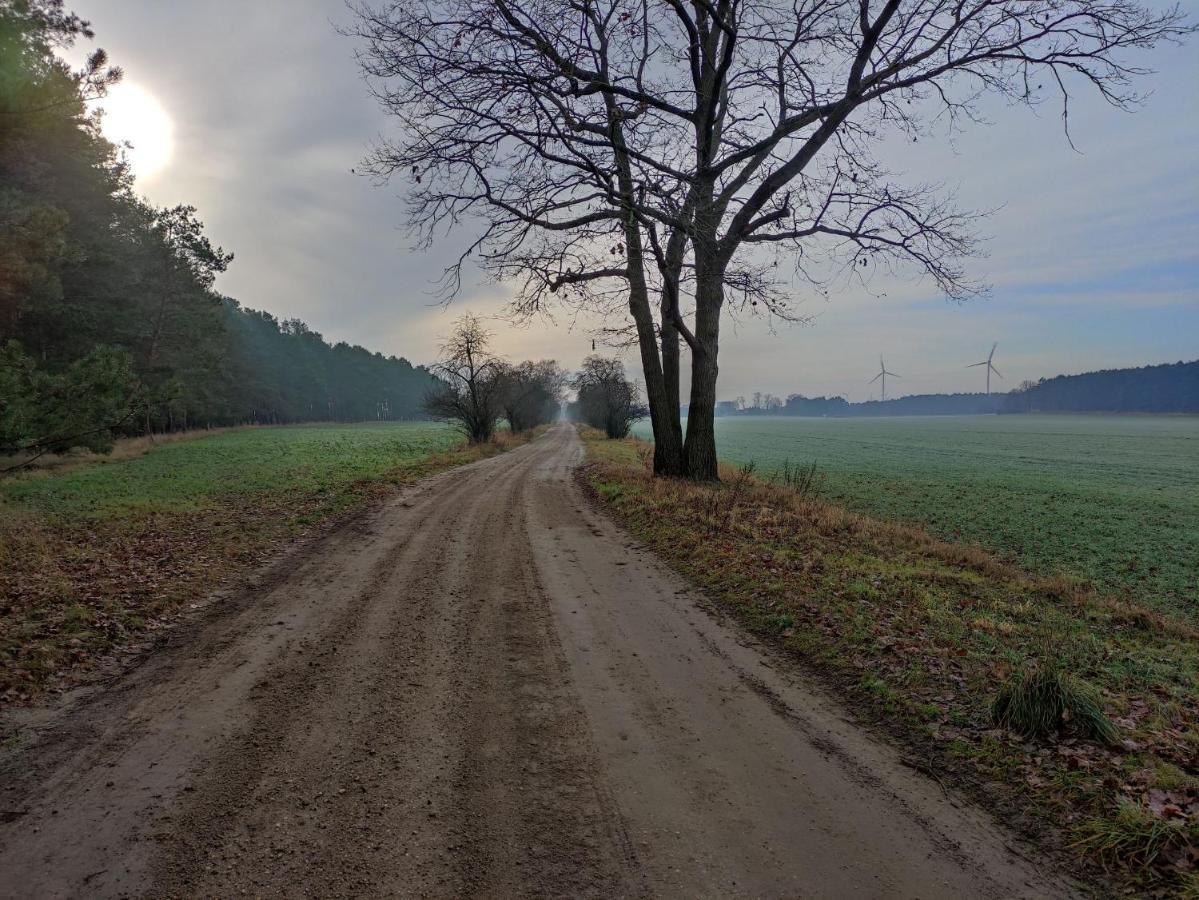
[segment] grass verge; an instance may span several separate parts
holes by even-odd
[[[774,475],[789,463],[815,464],[822,498],[877,519],[913,524],[948,542],[978,544],[1024,570],[1043,575],[1067,574],[1093,583],[1098,591],[1129,598],[1199,627],[1199,451],[1199,416],[1033,415],[852,418],[818,418],[783,416],[728,416],[716,420],[717,445],[722,459],[734,464],[756,461],[760,473]],[[649,422],[641,421],[636,433],[649,439]]]
[[[61,690],[115,654],[128,650],[149,633],[163,627],[185,602],[199,598],[225,581],[254,568],[285,543],[378,499],[400,486],[507,449],[525,441],[502,432],[493,445],[467,447],[448,426],[416,423],[360,426],[326,425],[235,430],[183,442],[167,442],[110,460],[23,475],[0,482],[0,705],[28,702],[47,690]]]
[[[1024,573],[973,547],[939,541],[919,529],[873,520],[727,466],[716,486],[651,477],[644,444],[585,433],[589,461],[581,476],[589,489],[628,529],[754,631],[822,677],[860,713],[906,745],[921,769],[938,773],[986,803],[1017,829],[1068,855],[1096,880],[1147,893],[1184,893],[1199,884],[1199,631],[1144,606],[1099,594],[1077,582]],[[1030,722],[1021,734],[996,724]]]

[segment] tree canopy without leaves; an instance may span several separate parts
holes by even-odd
[[[518,433],[552,421],[558,416],[569,375],[553,360],[543,360],[538,362],[526,361],[515,365],[506,363],[500,366],[497,376],[499,383],[499,401],[503,416],[507,420],[512,431]]]
[[[453,423],[473,443],[482,443],[490,440],[502,415],[500,373],[504,364],[490,349],[491,334],[477,317],[468,313],[457,319],[442,345],[440,359],[430,368],[442,383],[430,390],[425,399],[424,410],[431,417]]]
[[[637,386],[627,379],[623,363],[618,359],[592,355],[586,358],[574,380],[577,397],[574,408],[577,418],[593,427],[603,430],[610,439],[627,437],[633,423],[646,413],[640,405]]]
[[[440,359],[431,368],[441,382],[426,394],[424,411],[432,417],[453,423],[473,443],[485,442],[491,439],[500,420],[505,418],[514,434],[552,421],[558,414],[568,375],[553,360],[512,364],[495,355],[491,348],[491,334],[478,317],[468,313],[456,319],[442,345]]]
[[[1056,97],[1065,121],[1072,92],[1087,87],[1120,108],[1135,104],[1134,82],[1143,72],[1129,54],[1190,32],[1177,7],[1156,11],[1131,0],[454,0],[397,0],[358,6],[363,67],[381,104],[401,125],[398,139],[380,145],[367,162],[370,173],[408,178],[407,211],[420,243],[429,244],[450,225],[474,230],[459,263],[447,271],[446,290],[458,289],[462,263],[472,257],[495,276],[520,285],[513,312],[529,316],[556,300],[611,315],[611,333],[633,335],[639,347],[655,438],[655,470],[709,479],[717,475],[713,425],[721,315],[732,305],[793,317],[787,298],[793,276],[777,266],[782,259],[818,291],[883,270],[908,269],[930,279],[950,298],[965,298],[981,289],[964,274],[963,259],[972,252],[972,214],[959,211],[935,185],[902,185],[874,155],[884,139],[899,134],[916,142],[936,119],[955,127],[978,121],[977,101],[986,93],[1033,107]],[[685,345],[691,360],[690,408],[685,439],[680,422],[680,349]]]

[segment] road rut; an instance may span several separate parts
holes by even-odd
[[[1039,873],[981,814],[957,802],[860,731],[799,677],[707,612],[679,579],[587,503],[572,477],[583,451],[572,429],[561,425],[527,447],[429,479],[318,542],[288,555],[255,587],[213,605],[131,673],[49,718],[6,755],[0,792],[0,896],[553,896],[1004,897],[1061,896],[1067,888]]]

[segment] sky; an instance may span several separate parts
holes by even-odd
[[[948,140],[889,147],[881,160],[907,183],[942,181],[964,208],[996,210],[979,226],[986,256],[967,261],[970,275],[993,286],[988,298],[955,305],[912,277],[883,277],[825,298],[797,284],[794,299],[810,325],[727,317],[722,331],[720,399],[763,393],[847,396],[853,402],[877,397],[879,356],[900,380],[888,379],[888,395],[983,390],[983,368],[966,369],[997,342],[995,390],[1055,374],[1195,359],[1199,348],[1199,39],[1137,59],[1158,70],[1140,86],[1152,95],[1135,113],[1121,112],[1080,91],[1071,106],[1071,149],[1055,108],[1034,113],[993,101],[982,108],[989,122]],[[169,0],[79,0],[67,4],[94,24],[96,40],[125,71],[127,87],[149,95],[170,120],[171,138],[164,167],[138,179],[138,190],[156,205],[195,204],[212,239],[237,255],[216,288],[247,306],[302,319],[331,341],[343,340],[420,363],[430,362],[452,319],[466,310],[491,318],[497,349],[513,359],[552,358],[571,368],[592,350],[589,324],[566,313],[518,328],[500,317],[509,288],[480,278],[470,281],[447,309],[432,296],[437,277],[470,234],[453,233],[430,252],[412,251],[405,231],[399,184],[381,188],[351,173],[372,141],[391,128],[359,77],[353,40],[336,33],[349,16],[341,0]],[[1199,0],[1187,0],[1182,6],[1199,21]],[[636,371],[635,353],[614,350]]]

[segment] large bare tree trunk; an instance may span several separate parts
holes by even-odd
[[[642,251],[639,228],[634,224],[625,230],[629,254],[630,294],[629,305],[637,330],[648,403],[655,442],[654,471],[656,475],[680,475],[683,471],[683,451],[679,421],[677,343],[676,339],[674,363],[674,398],[672,404],[660,356],[655,326],[650,308],[648,287],[644,276]]]
[[[680,274],[687,241],[686,234],[682,229],[675,229],[667,244],[664,256],[659,255],[658,261],[663,280],[660,308],[660,342],[667,407],[666,414],[672,434],[673,445],[678,447],[678,455],[669,471],[659,465],[657,447],[655,453],[655,474],[684,475],[686,471],[680,410],[681,381],[680,376],[680,348],[681,334],[676,324],[678,315]]]
[[[692,349],[692,367],[691,390],[684,453],[687,477],[697,480],[718,480],[718,467],[714,430],[714,414],[718,368],[719,329],[723,295],[723,273],[704,259],[705,254],[697,251],[697,280],[695,326],[695,345]]]
[[[683,449],[679,432],[677,391],[673,417],[675,425],[671,426],[670,405],[658,342],[658,336],[649,301],[649,291],[645,267],[645,250],[641,225],[635,216],[633,199],[636,193],[618,108],[610,96],[606,100],[609,119],[609,133],[615,153],[618,181],[627,205],[622,214],[628,263],[629,305],[637,330],[655,445],[654,466],[655,475],[678,475],[683,473]]]
[[[661,349],[665,395],[664,426],[670,430],[670,447],[674,448],[671,453],[661,452],[655,446],[655,474],[680,475],[684,473],[683,456],[683,436],[680,417],[680,340],[678,331],[663,315],[660,327],[661,335]]]

